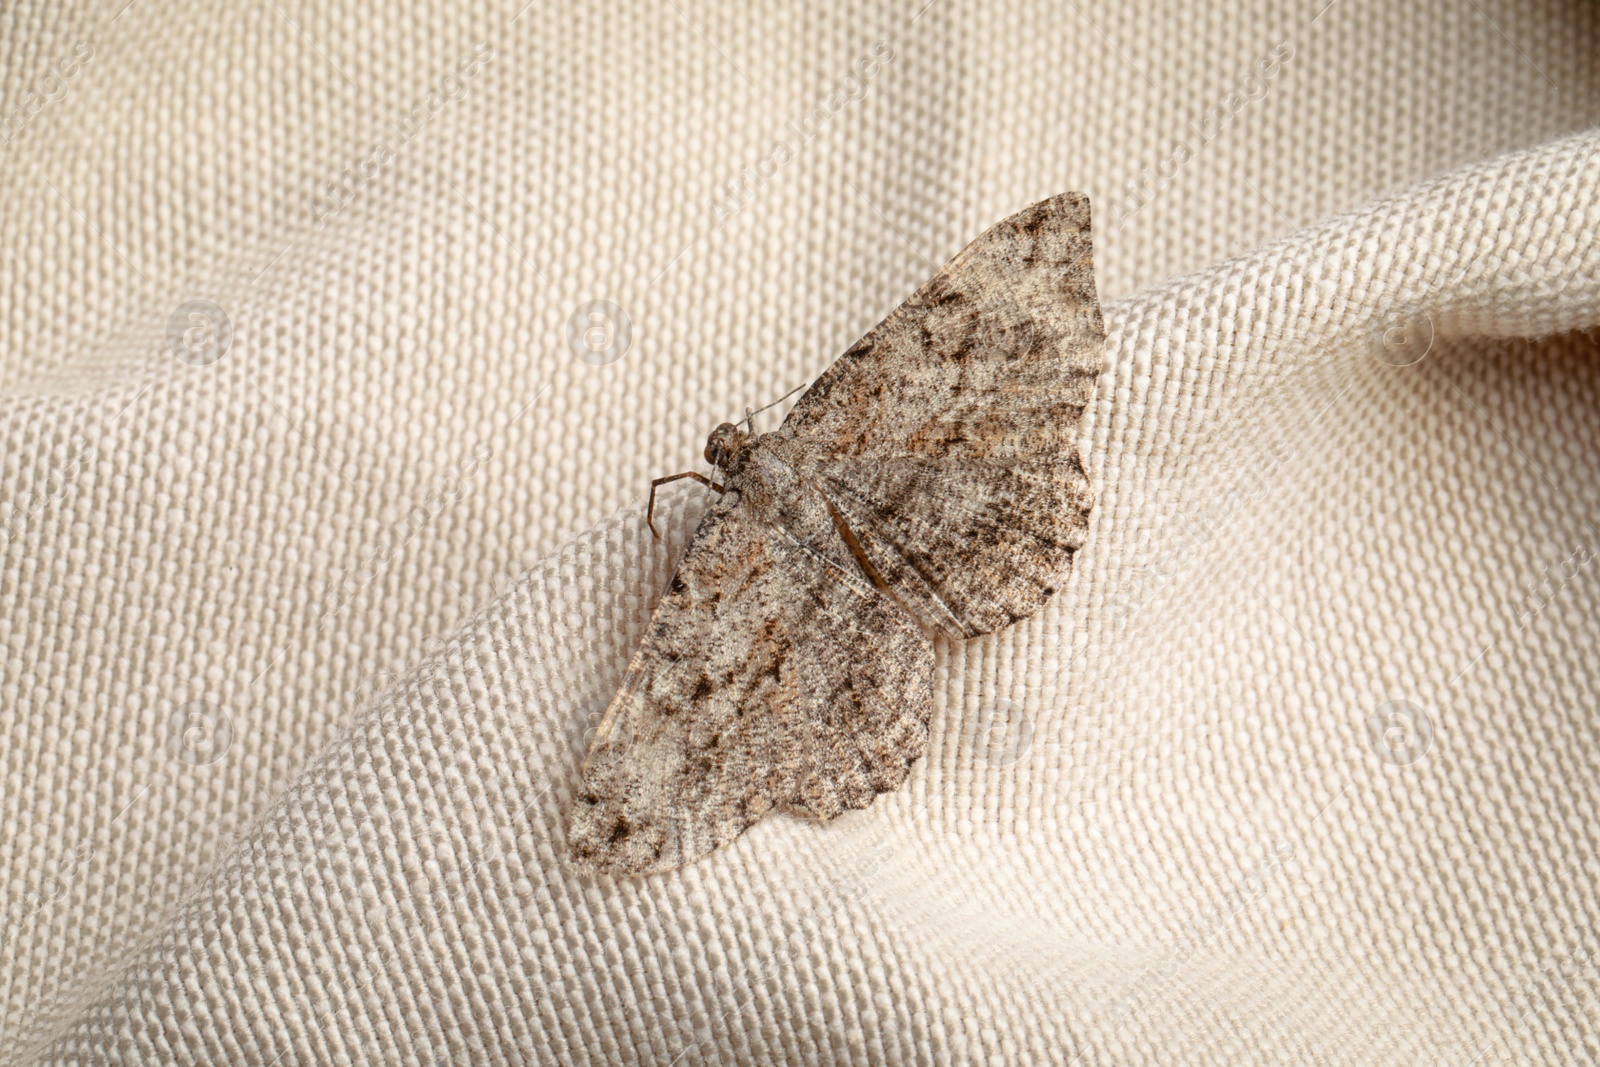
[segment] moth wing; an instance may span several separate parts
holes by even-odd
[[[1068,192],[1034,205],[992,227],[840,358],[802,397],[775,436],[774,450],[809,474],[853,527],[871,564],[894,595],[924,623],[959,639],[989,632],[1032,614],[1055,591],[1083,540],[1094,498],[1075,446],[1079,425],[1101,367],[1104,328],[1095,288],[1088,198]]]
[[[648,636],[636,654],[591,746],[569,824],[569,847],[577,866],[634,875],[672,869],[727,843],[773,809],[828,819],[899,786],[927,745],[933,659],[930,638],[895,603],[863,578],[819,557],[782,530],[740,510],[736,493],[729,493],[710,508],[653,615]]]
[[[1086,538],[1093,496],[1074,451],[1065,457],[995,460],[965,458],[938,460],[912,456],[867,460],[856,457],[820,459],[811,473],[814,480],[855,534],[864,557],[893,596],[925,625],[960,640],[999,630],[1034,614],[1065,580],[1074,555]]]

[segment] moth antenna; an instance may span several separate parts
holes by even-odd
[[[744,421],[749,429],[753,433],[753,424],[751,420],[754,414],[763,412],[781,403],[806,387],[807,383],[803,383],[776,400],[752,412],[747,407],[747,415]]]

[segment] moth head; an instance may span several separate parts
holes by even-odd
[[[709,435],[704,452],[705,459],[719,469],[729,473],[735,473],[740,464],[749,435],[739,430],[735,424],[723,422]]]

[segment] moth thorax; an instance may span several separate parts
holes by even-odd
[[[742,462],[749,435],[739,430],[733,423],[721,423],[709,436],[704,451],[704,458],[716,467],[728,473],[736,473]]]

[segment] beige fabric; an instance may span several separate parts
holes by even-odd
[[[1591,3],[1035,5],[964,0],[770,9],[712,2],[353,9],[274,1],[227,6],[121,1],[1,13],[4,67],[0,466],[0,1045],[7,1063],[675,1062],[1548,1063],[1600,1057],[1594,634],[1600,426],[1600,156],[1596,17]],[[638,506],[648,477],[693,466],[710,426],[811,377],[985,225],[1065,188],[1092,195],[1109,360],[1083,440],[1101,500],[1071,584],[1040,618],[966,647],[941,647],[933,747],[906,790],[824,828],[773,818],[703,864],[643,883],[581,885],[556,862],[576,763],[704,498],[694,486],[668,491],[667,540],[651,543]],[[613,301],[631,324],[620,359],[595,367],[568,345],[576,308]]]

